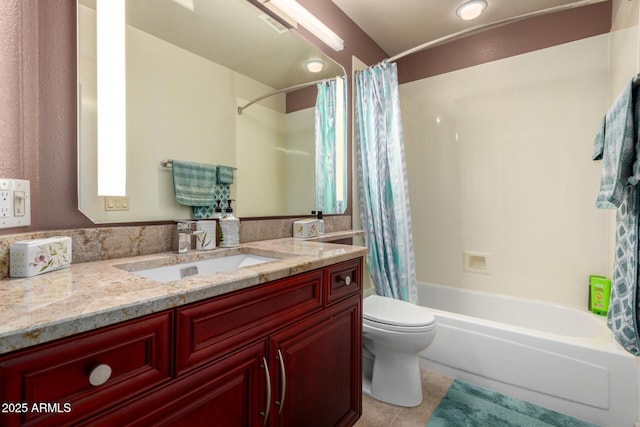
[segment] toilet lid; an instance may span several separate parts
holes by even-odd
[[[435,323],[435,316],[426,308],[403,301],[377,295],[373,295],[364,299],[363,304],[363,317],[368,320],[383,324],[410,327],[418,327],[431,325]]]

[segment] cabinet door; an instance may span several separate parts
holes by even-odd
[[[270,337],[270,363],[273,373],[274,392],[272,412],[276,426],[299,426],[312,427],[341,426],[354,424],[361,414],[361,314],[360,295],[356,295],[332,306],[318,314],[297,323]]]
[[[168,385],[149,394],[100,416],[94,421],[85,425],[103,426],[107,425],[192,427],[199,426],[262,426],[267,416],[266,409],[269,397],[268,386],[268,365],[265,364],[267,355],[267,340],[263,339],[202,368],[193,371]]]
[[[28,406],[21,413],[0,413],[0,426],[7,427],[20,425],[39,426],[63,426],[91,416],[96,413],[130,399],[154,387],[170,381],[170,358],[173,311],[168,311],[71,337],[10,354],[0,358],[0,403],[22,403]]]

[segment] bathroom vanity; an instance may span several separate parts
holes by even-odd
[[[1,335],[20,348],[0,355],[1,401],[0,425],[170,425],[174,426],[213,425],[279,425],[353,425],[361,413],[361,334],[362,248],[327,243],[280,240],[243,246],[236,251],[259,250],[278,260],[225,273],[198,276],[161,284],[131,273],[136,266],[174,262],[175,255],[151,256],[74,265],[68,270],[48,274],[70,279],[72,289],[59,301],[25,310],[35,319],[48,309],[50,320],[22,331],[3,313],[15,331],[0,330]],[[112,308],[78,307],[75,312],[52,314],[51,306],[65,307],[64,299],[82,299],[81,281],[92,279],[97,299],[105,287],[117,292],[128,286],[140,300],[123,304],[125,297],[113,295]],[[33,279],[0,280],[0,296],[14,285],[25,290],[38,285]],[[112,321],[133,312],[131,320]],[[72,333],[73,328],[87,328],[87,332]],[[32,341],[41,339],[50,341],[32,346]],[[48,337],[56,332],[67,337]]]

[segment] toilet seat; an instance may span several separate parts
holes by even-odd
[[[436,329],[435,321],[433,324],[424,326],[403,326],[395,325],[372,321],[368,319],[363,318],[363,325],[366,327],[370,327],[392,332],[400,332],[409,334],[412,333],[422,333],[431,331]]]
[[[364,299],[363,304],[363,324],[378,328],[392,331],[412,333],[423,332],[431,330],[435,328],[435,316],[425,308],[403,301],[376,295],[372,295]]]

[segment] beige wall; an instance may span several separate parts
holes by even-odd
[[[241,212],[242,216],[254,216],[273,215],[281,212],[284,200],[286,158],[283,149],[285,138],[285,113],[258,105],[253,105],[237,118],[237,166],[239,171],[251,171],[244,174],[238,173],[236,182],[237,212]],[[247,100],[238,100],[244,105]]]
[[[599,182],[601,164],[590,160],[597,127],[610,102],[609,81],[627,81],[635,72],[635,61],[610,61],[608,55],[637,57],[637,26],[610,34],[593,37],[404,84],[400,88],[412,210],[412,219],[418,280],[547,300],[580,307],[586,307],[589,274],[610,275],[612,244],[611,212],[595,209],[594,204]],[[488,253],[490,274],[463,272],[463,255],[465,251]],[[617,94],[622,87],[616,83],[611,89]]]
[[[316,198],[315,192],[309,189],[315,189],[315,107],[300,110],[286,114],[286,147],[284,147],[284,154],[288,158],[286,162],[285,197],[284,205],[287,211],[293,214],[304,212],[309,213],[316,208]]]

